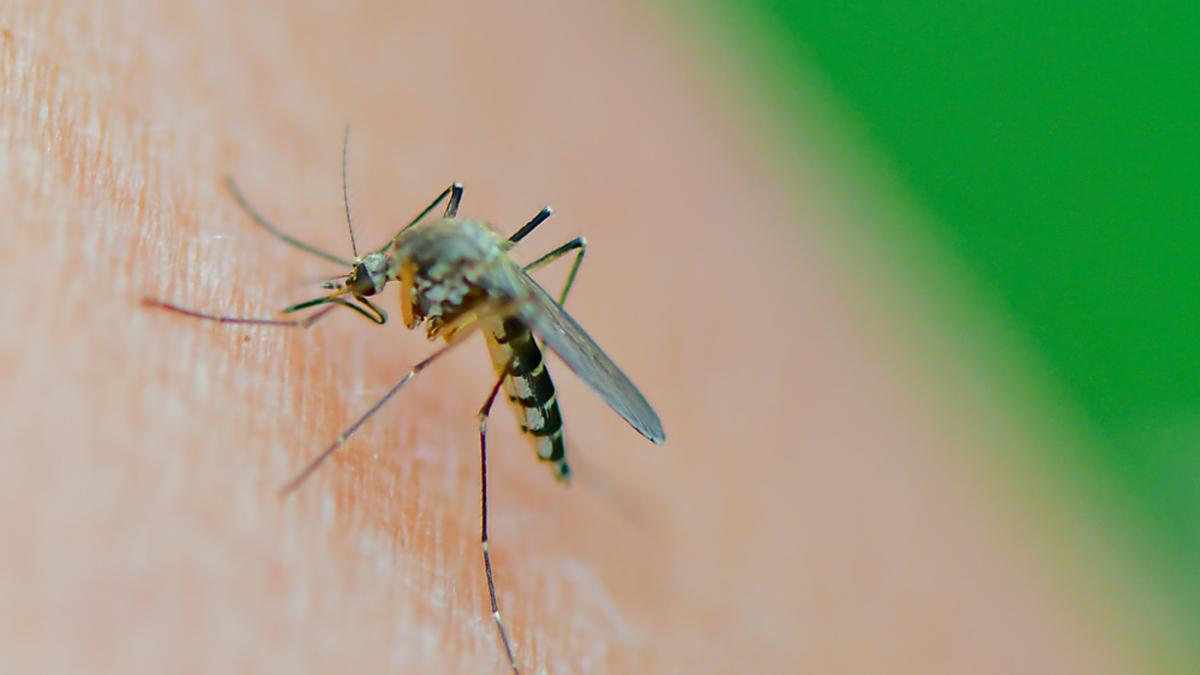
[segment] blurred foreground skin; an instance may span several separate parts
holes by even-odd
[[[216,312],[268,316],[330,271],[255,230],[221,189],[220,176],[234,173],[271,220],[323,248],[345,250],[337,158],[342,124],[355,123],[350,180],[361,238],[382,238],[451,179],[468,185],[464,212],[512,229],[547,200],[558,213],[525,244],[535,252],[584,233],[593,244],[571,297],[572,312],[655,400],[673,439],[650,448],[562,368],[558,383],[578,464],[571,489],[549,480],[510,421],[489,429],[492,553],[518,660],[526,672],[1029,672],[1092,673],[1128,671],[1133,651],[1081,610],[997,499],[1004,492],[956,457],[985,437],[905,378],[875,321],[860,315],[848,269],[806,224],[834,218],[801,186],[777,186],[736,133],[712,112],[716,91],[655,36],[657,18],[622,9],[513,5],[369,7],[114,2],[0,7],[0,277],[5,287],[0,335],[0,433],[7,466],[0,474],[0,670],[7,672],[505,672],[478,563],[477,410],[493,377],[482,349],[463,348],[422,375],[295,495],[281,502],[277,487],[430,349],[422,339],[347,316],[305,332],[206,325],[139,309],[144,294]],[[798,191],[809,207],[782,201]]]

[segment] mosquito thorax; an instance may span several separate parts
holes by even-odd
[[[479,283],[482,276],[487,275],[497,257],[503,255],[502,239],[483,222],[453,218],[444,218],[423,223],[405,232],[397,239],[392,255],[401,286],[401,308],[405,326],[411,329],[427,321],[427,335],[432,339],[440,334],[444,326],[467,314],[475,305],[487,299],[488,293]]]

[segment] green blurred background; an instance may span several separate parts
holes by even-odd
[[[1192,619],[1200,618],[1200,323],[1200,73],[1200,3],[1003,3],[810,3],[755,0],[736,4],[710,3],[706,21],[736,41],[735,48],[761,75],[779,122],[809,125],[809,84],[824,83],[851,144],[867,149],[927,218],[889,221],[867,236],[933,242],[938,253],[949,253],[986,314],[997,318],[1033,357],[1021,365],[1054,390],[1045,418],[1071,420],[1089,442],[1043,444],[1061,456],[1043,458],[1053,486],[1086,493],[1104,535],[1127,547],[1160,592]],[[1007,355],[988,354],[1001,370]]]

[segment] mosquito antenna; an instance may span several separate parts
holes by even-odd
[[[348,196],[347,164],[348,146],[350,127],[349,122],[347,123],[344,134],[342,170],[342,178],[343,198],[347,222],[352,245],[352,249],[355,259],[358,260],[358,254],[356,240],[352,224],[350,203]]]

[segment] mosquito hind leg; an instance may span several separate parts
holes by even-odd
[[[498,605],[489,548],[489,539],[487,525],[488,516],[487,495],[487,423],[491,409],[508,369],[507,364],[501,375],[492,387],[487,398],[478,412],[480,440],[481,470],[481,542],[484,565],[492,613],[509,663],[515,675],[519,675],[519,669],[516,663],[511,643],[506,629],[502,620]]]
[[[562,245],[537,259],[524,268],[526,272],[532,272],[545,266],[572,251],[578,250],[559,297],[559,304],[563,305],[573,285],[587,248],[586,237],[580,236]]]

